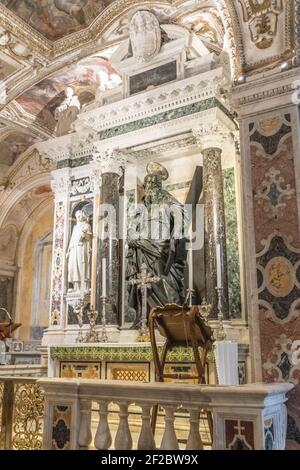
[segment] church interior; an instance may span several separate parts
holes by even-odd
[[[300,0],[0,0],[0,449],[13,450],[250,450],[300,450]]]

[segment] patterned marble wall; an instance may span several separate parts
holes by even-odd
[[[278,381],[291,381],[297,386],[291,394],[289,402],[289,421],[288,439],[300,445],[300,364],[295,363],[293,357],[295,341],[300,339],[300,239],[295,170],[296,144],[293,140],[293,128],[295,120],[291,112],[278,111],[270,117],[253,120],[249,125],[250,149],[252,172],[252,179],[257,266],[257,280],[259,303],[259,316],[263,380],[267,382]]]

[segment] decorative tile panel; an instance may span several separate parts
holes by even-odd
[[[226,448],[228,450],[254,450],[254,423],[251,421],[229,420],[225,420],[225,422]]]
[[[53,408],[53,414],[52,437],[52,450],[70,450],[71,424],[71,419],[72,407],[65,405],[55,405]]]
[[[295,144],[293,137],[293,127],[297,121],[291,112],[280,113],[278,111],[266,118],[256,118],[249,126],[250,153],[252,172],[252,181],[257,267],[257,282],[259,302],[259,315],[263,380],[269,382],[286,382],[291,381],[297,386],[290,394],[288,405],[289,419],[288,439],[300,442],[300,410],[299,406],[300,394],[300,361],[294,361],[293,355],[295,343],[300,337],[300,233],[299,214],[297,204],[295,165]],[[271,448],[272,425],[266,430],[266,447]]]
[[[74,362],[75,363],[69,362],[60,362],[60,378],[73,378],[96,379],[101,379],[101,363],[92,363],[84,362],[86,363]]]

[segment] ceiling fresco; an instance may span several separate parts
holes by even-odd
[[[74,32],[79,31],[89,26],[92,22],[105,8],[111,4],[115,0],[0,0],[0,3],[13,12],[48,39],[54,41]]]
[[[20,132],[13,130],[10,132],[0,133],[1,160],[0,162],[5,165],[9,166],[13,165],[21,154],[27,150],[30,146],[34,144],[37,140],[32,134],[24,132]]]
[[[65,97],[64,91],[69,85],[74,90],[74,94],[78,97],[82,108],[94,100],[97,88],[101,85],[101,77],[104,71],[109,76],[117,73],[107,60],[97,55],[94,55],[79,62],[74,66],[68,69],[42,81],[27,91],[16,100],[17,104],[25,111],[35,117],[37,122],[51,132],[55,130],[56,122],[54,115],[55,109],[61,104]]]
[[[127,39],[131,17],[138,4],[148,8],[142,0],[0,0],[0,164],[12,165],[19,157],[39,136],[39,140],[53,136],[57,123],[54,112],[65,98],[64,90],[71,85],[83,109],[94,100],[98,88],[101,84],[101,73],[105,72],[108,76],[115,72],[109,64],[111,50]],[[293,59],[293,51],[299,50],[299,39],[294,48],[292,42],[297,40],[297,30],[293,25],[292,0],[276,0],[272,1],[252,0],[246,9],[244,0],[159,0],[150,7],[161,23],[168,23],[181,26],[195,33],[211,53],[216,54],[223,66],[227,66],[233,80],[274,68],[282,61],[286,64]],[[269,26],[265,32],[263,21],[268,21]],[[101,24],[101,15],[105,15],[105,25]],[[17,21],[16,15],[26,23]],[[300,63],[300,54],[295,63]],[[76,39],[71,35],[77,31]],[[43,37],[33,32],[38,31]],[[225,28],[227,33],[224,41]]]

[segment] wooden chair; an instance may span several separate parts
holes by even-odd
[[[149,316],[149,327],[152,350],[155,368],[156,381],[163,382],[165,378],[184,379],[197,379],[199,384],[205,384],[205,366],[207,358],[207,353],[212,349],[213,339],[213,331],[205,322],[199,311],[198,306],[184,307],[173,304],[169,304],[164,307],[157,307],[152,309]],[[171,349],[180,347],[192,348],[193,352],[197,375],[183,374],[165,374],[164,369],[168,353]],[[156,327],[162,336],[166,338],[161,357],[160,359],[155,334]],[[154,406],[152,413],[152,425],[153,433],[155,432],[158,410],[158,406]],[[212,437],[212,418],[211,413],[207,411],[207,416],[210,433]]]
[[[21,326],[21,323],[13,323],[12,321],[9,321],[5,322],[1,322],[0,325],[0,340],[4,341],[9,338],[11,338],[12,333]]]

